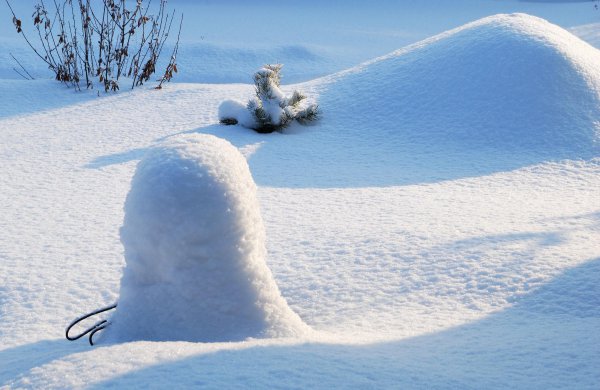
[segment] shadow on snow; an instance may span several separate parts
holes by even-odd
[[[513,297],[511,307],[474,322],[430,334],[393,341],[362,345],[311,343],[288,346],[260,346],[202,354],[174,361],[154,365],[97,383],[93,387],[97,388],[159,385],[165,381],[187,387],[206,385],[218,388],[231,388],[243,384],[243,388],[295,388],[339,388],[338,378],[343,378],[347,387],[407,388],[593,388],[600,380],[600,334],[596,331],[600,325],[600,257],[565,271],[527,295]],[[90,349],[85,342],[74,344],[61,340],[45,340],[0,351],[0,384],[12,381],[38,367]],[[429,254],[446,253],[449,247],[462,253],[489,253],[489,249],[521,241],[530,242],[532,247],[509,262],[529,273],[527,264],[536,249],[561,244],[566,238],[560,234],[551,232],[542,234],[524,233],[481,237],[477,239],[455,241],[446,246],[429,248]],[[433,258],[421,264],[411,264],[426,273],[447,274],[443,262],[438,264]],[[594,227],[600,218],[598,212],[574,217],[589,219]],[[401,317],[402,307],[394,308]],[[474,257],[475,266],[481,262]]]
[[[278,386],[288,388],[334,388],[340,385],[339,378],[344,378],[344,386],[390,388],[406,387],[417,388],[558,388],[564,387],[593,388],[600,380],[600,336],[597,331],[600,320],[600,259],[596,259],[566,271],[541,288],[517,301],[513,307],[478,321],[437,333],[398,341],[363,346],[315,344],[275,347],[259,347],[201,355],[173,362],[152,366],[98,383],[93,388],[141,386],[167,380],[183,387],[206,385],[224,388],[236,387],[242,383],[245,388],[272,388]]]
[[[81,352],[87,349],[83,343],[76,344],[70,343],[63,339],[58,340],[43,340],[30,344],[23,345],[11,348],[0,350],[0,386],[16,378],[32,369],[62,358],[71,354]]]
[[[586,151],[515,148],[505,148],[482,144],[424,143],[391,137],[387,140],[366,138],[349,142],[327,133],[327,128],[319,125],[305,127],[295,124],[286,129],[285,133],[259,134],[239,126],[225,126],[217,124],[184,132],[211,134],[227,140],[243,151],[247,158],[255,181],[260,186],[287,188],[346,188],[381,187],[430,183],[481,176],[510,171],[550,161],[558,161],[568,159],[591,160],[597,155],[592,147]],[[132,150],[99,157],[89,162],[85,167],[95,169],[140,159],[147,149],[132,149]],[[179,134],[175,134],[156,140],[161,141]]]

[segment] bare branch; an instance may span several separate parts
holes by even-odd
[[[13,59],[27,75],[28,76],[30,80],[34,80],[34,78],[17,59],[12,53],[9,53],[10,55]],[[21,74],[18,72],[17,72],[17,73]]]
[[[132,88],[148,81],[155,72],[158,61],[170,33],[175,13],[169,14],[166,9],[167,0],[160,0],[155,14],[150,13],[151,0],[144,6],[144,0],[136,0],[131,8],[127,7],[127,0],[105,0],[94,10],[91,0],[52,0],[53,11],[49,12],[43,0],[39,0],[32,17],[39,41],[40,48],[33,45],[23,30],[23,23],[15,14],[9,0],[5,0],[11,11],[17,32],[23,36],[29,46],[48,66],[58,80],[80,89],[80,82],[85,78],[86,88],[93,88],[95,79],[103,86],[106,92],[119,90],[119,78],[124,77],[133,77]],[[178,37],[166,71],[159,85],[171,78],[177,72],[176,63],[181,27],[180,23]],[[20,65],[22,70],[19,74],[26,75],[25,69]]]

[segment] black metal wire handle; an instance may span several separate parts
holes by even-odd
[[[116,303],[113,305],[98,309],[92,312],[77,318],[70,323],[67,328],[65,334],[66,338],[70,341],[74,341],[79,339],[89,333],[89,341],[90,345],[94,345],[93,341],[93,337],[97,332],[102,330],[109,326],[110,322],[107,320],[102,320],[98,322],[78,335],[74,336],[69,335],[70,330],[77,324],[82,321],[88,318],[96,315],[116,308],[118,303]]]

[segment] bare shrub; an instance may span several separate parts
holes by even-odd
[[[166,9],[167,0],[160,0],[154,13],[150,12],[151,1],[137,0],[103,0],[101,4],[87,0],[52,0],[53,6],[50,11],[43,0],[36,4],[32,17],[38,44],[34,44],[23,28],[23,22],[15,14],[9,0],[5,0],[11,11],[15,28],[39,58],[45,62],[58,80],[79,89],[82,84],[87,88],[93,88],[96,80],[106,92],[119,90],[121,81],[126,78],[131,84],[131,88],[142,85],[149,80],[156,70],[157,63],[170,33],[176,12],[169,13]],[[173,53],[158,87],[165,81],[169,81],[177,71],[176,60],[183,17],[182,15]]]

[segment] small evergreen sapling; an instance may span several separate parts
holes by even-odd
[[[222,124],[230,125],[239,123],[244,126],[251,128],[260,133],[269,133],[281,130],[295,120],[303,124],[316,120],[319,114],[317,103],[306,103],[306,96],[295,90],[290,97],[286,97],[280,88],[280,72],[283,65],[279,64],[265,66],[255,73],[254,77],[256,96],[248,101],[245,107],[249,117],[240,109],[243,104],[233,101],[226,101],[221,104],[219,116]]]

